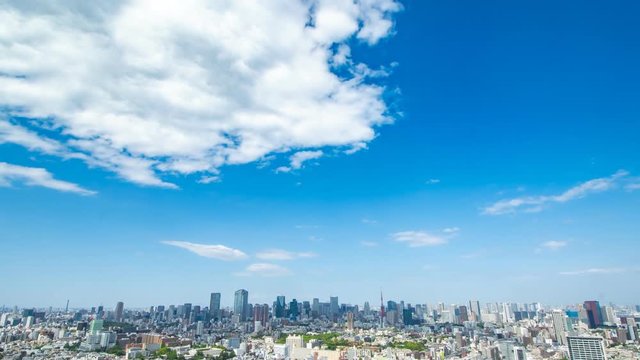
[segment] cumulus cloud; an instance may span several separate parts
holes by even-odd
[[[542,210],[544,206],[550,203],[563,203],[584,197],[590,194],[607,191],[615,187],[618,181],[629,174],[626,170],[620,170],[610,176],[602,178],[598,178],[587,181],[556,195],[530,196],[501,200],[483,209],[482,213],[488,215],[498,215],[519,212],[517,211],[530,212],[537,212]]]
[[[407,244],[410,247],[415,247],[434,246],[446,244],[448,241],[448,237],[443,235],[434,234],[428,233],[424,231],[404,231],[391,234],[394,241]]]
[[[591,268],[587,269],[573,271],[560,272],[560,275],[565,275],[574,276],[583,275],[606,274],[610,274],[626,272],[626,269],[620,268]]]
[[[203,257],[212,258],[226,261],[241,260],[247,258],[246,254],[240,250],[221,245],[200,244],[182,241],[163,241],[162,243],[184,249]]]
[[[263,251],[256,254],[257,258],[265,260],[291,260],[301,258],[308,258],[317,256],[312,252],[293,252],[281,249],[270,249]]]
[[[26,167],[2,162],[0,162],[0,186],[8,187],[15,183],[20,183],[29,186],[34,186],[43,187],[64,192],[69,192],[84,195],[93,195],[97,192],[85,189],[74,183],[55,179],[50,172],[43,168]]]
[[[317,149],[325,147],[347,148],[346,153],[356,152],[375,138],[377,127],[393,121],[383,97],[384,88],[376,78],[387,72],[373,70],[351,58],[350,44],[356,41],[372,45],[393,33],[393,15],[402,9],[396,0],[315,1],[203,1],[161,2],[149,0],[109,1],[88,4],[82,1],[48,1],[37,6],[18,0],[7,0],[0,8],[0,110],[6,118],[0,125],[0,141],[14,143],[52,155],[78,154],[90,167],[100,167],[116,173],[125,180],[143,185],[176,188],[166,177],[173,175],[197,174],[204,183],[213,181],[223,165],[259,162],[273,154],[294,153],[288,169],[300,168],[304,161],[321,156]]]
[[[256,263],[249,265],[243,272],[236,274],[242,276],[251,276],[272,277],[287,276],[291,274],[290,270],[285,267],[276,264],[266,263]]]

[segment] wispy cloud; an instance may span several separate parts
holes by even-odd
[[[429,185],[437,184],[441,182],[441,180],[439,179],[431,178],[433,179],[428,179],[425,183]]]
[[[293,252],[281,249],[270,249],[257,253],[256,256],[257,258],[265,260],[291,260],[301,258],[309,258],[317,256],[317,254],[310,252]]]
[[[567,246],[569,242],[565,241],[555,241],[551,240],[553,241],[548,241],[541,244],[541,248],[544,248],[550,250],[558,250]]]
[[[543,210],[544,206],[550,203],[564,203],[576,199],[582,198],[590,194],[602,192],[612,189],[618,180],[630,174],[624,170],[620,170],[608,177],[593,179],[580,184],[556,195],[530,196],[501,200],[483,209],[482,213],[488,215],[498,215],[519,212],[517,211],[528,212],[537,212]]]
[[[300,225],[295,225],[295,228],[298,229],[317,229],[321,227],[319,225],[315,225],[299,224]]]
[[[377,247],[378,245],[378,243],[377,242],[369,241],[361,241],[360,244],[365,247]]]
[[[441,234],[437,234],[429,233],[425,231],[402,231],[400,232],[396,232],[391,235],[394,241],[407,244],[410,247],[415,247],[436,246],[446,244],[452,235],[445,233]]]
[[[362,218],[364,219],[361,219],[361,222],[365,224],[373,225],[378,223],[378,221],[373,219],[366,218]]]
[[[74,183],[55,179],[52,174],[43,168],[39,168],[27,167],[0,162],[0,186],[8,187],[15,183],[20,183],[29,186],[43,187],[64,192],[69,192],[84,195],[93,195],[97,192],[85,189]]]
[[[182,241],[162,241],[163,244],[178,247],[189,251],[203,257],[212,258],[226,261],[241,260],[248,257],[245,253],[240,250],[228,247],[223,245],[201,244]]]
[[[625,189],[630,191],[639,190],[640,188],[640,183],[630,183],[632,184],[627,184],[625,187]]]
[[[460,230],[460,228],[456,227],[449,227],[444,229],[443,228],[442,232],[448,234],[455,234],[459,232]]]
[[[295,153],[289,158],[290,162],[290,166],[282,166],[277,168],[275,172],[288,172],[299,169],[303,166],[304,163],[310,160],[317,159],[323,156],[323,152],[319,150],[315,151],[300,151]]]
[[[255,263],[250,265],[242,272],[237,273],[234,275],[241,276],[250,276],[271,277],[275,277],[286,276],[291,275],[291,271],[287,268],[280,265],[268,263]]]
[[[205,176],[201,177],[198,181],[198,183],[204,184],[217,183],[221,182],[221,177],[216,175],[211,175],[213,176]]]
[[[563,275],[573,276],[584,275],[607,274],[622,273],[628,271],[623,268],[590,268],[588,269],[579,270],[573,271],[567,271],[561,272],[558,274]]]

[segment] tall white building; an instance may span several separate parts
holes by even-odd
[[[567,340],[570,356],[570,360],[605,360],[607,359],[604,347],[603,339],[601,337],[569,336]]]
[[[552,318],[554,331],[557,343],[561,345],[566,345],[566,333],[565,335],[566,327],[565,314],[561,311],[554,311],[552,314]]]

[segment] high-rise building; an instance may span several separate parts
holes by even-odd
[[[294,299],[290,302],[289,307],[289,318],[294,321],[298,319],[299,314],[298,307],[298,303],[296,299]]]
[[[588,326],[592,329],[597,328],[603,325],[603,318],[601,309],[598,301],[591,300],[593,301],[584,301],[584,308],[586,312],[588,321]]]
[[[282,318],[286,317],[286,301],[285,296],[281,295],[279,296],[277,296],[277,297],[274,310],[275,314],[274,314],[276,318]]]
[[[560,311],[554,311],[552,314],[552,319],[555,336],[557,343],[561,345],[566,345],[566,333],[565,335],[566,327],[566,323],[565,316],[564,312]]]
[[[185,303],[183,306],[183,315],[182,313],[183,318],[189,320],[191,315],[192,308],[192,304],[190,303]]]
[[[338,297],[330,297],[330,312],[332,316],[335,316],[339,315],[339,306]]]
[[[248,312],[248,291],[244,289],[240,289],[235,292],[234,305],[234,315],[237,315],[240,321],[243,322],[247,320]]]
[[[211,318],[215,320],[219,320],[220,318],[220,312],[221,294],[219,293],[212,293],[210,294],[210,298],[209,313]]]
[[[312,317],[315,318],[319,316],[320,314],[320,303],[318,298],[314,298],[312,302],[311,313]]]
[[[253,321],[257,323],[259,322],[263,327],[266,326],[269,316],[269,306],[266,304],[261,305],[256,303],[253,307]]]
[[[475,316],[475,320],[478,321],[482,321],[481,311],[480,309],[480,305],[479,301],[475,300],[476,301],[470,301],[469,303],[469,307],[471,311]]]
[[[115,308],[115,320],[119,322],[123,320],[123,316],[124,306],[123,302],[118,302]]]
[[[462,323],[469,321],[468,310],[467,312],[467,307],[463,305],[464,306],[459,306],[458,309],[459,322]]]
[[[578,336],[580,337],[568,336],[567,341],[569,349],[570,360],[605,360],[607,359],[602,338],[598,337],[586,337]]]

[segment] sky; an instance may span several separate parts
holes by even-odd
[[[207,305],[209,292],[222,292],[222,305],[231,305],[235,289],[248,289],[250,303],[271,303],[278,294],[302,300],[339,296],[341,303],[377,303],[380,297],[414,303],[461,303],[471,300],[572,304],[591,299],[622,304],[640,303],[638,252],[640,227],[640,24],[637,20],[640,4],[634,1],[396,1],[392,0],[255,2],[182,1],[179,5],[140,0],[99,2],[69,1],[36,2],[12,0],[0,4],[0,259],[0,305],[37,306],[115,306],[117,300],[134,307],[188,303]]]

